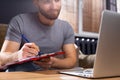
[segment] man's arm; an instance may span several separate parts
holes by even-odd
[[[7,63],[19,60],[25,58],[32,56],[34,56],[38,54],[39,50],[39,48],[33,43],[28,43],[24,44],[22,48],[19,50],[20,44],[20,43],[13,41],[5,40],[3,46],[1,50],[0,57],[1,57],[0,61],[1,65],[3,65]]]
[[[52,67],[59,68],[71,68],[75,66],[77,61],[77,56],[74,44],[66,44],[63,46],[63,50],[65,53],[65,58],[63,59],[52,58],[53,63],[52,66]]]
[[[12,62],[17,60],[17,53],[16,52],[19,48],[20,44],[16,42],[12,41],[5,40],[2,47],[0,55],[0,61],[1,65],[3,65],[7,63]]]
[[[20,43],[13,41],[5,40],[2,47],[1,52],[10,52],[10,54],[13,52],[18,51],[19,47],[20,47]]]

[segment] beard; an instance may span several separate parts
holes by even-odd
[[[60,13],[61,8],[59,9],[53,10],[53,9],[46,11],[45,11],[41,8],[39,8],[39,12],[45,17],[48,19],[53,20],[57,19]]]

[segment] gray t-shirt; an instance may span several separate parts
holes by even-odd
[[[46,53],[56,52],[61,50],[64,44],[74,44],[74,32],[71,26],[66,22],[59,19],[56,19],[54,24],[51,26],[47,26],[40,23],[38,17],[37,13],[31,13],[27,14],[21,14],[14,17],[11,21],[9,25],[5,40],[15,41],[21,44],[25,42],[24,41],[21,36],[23,33],[27,39],[31,42],[33,42],[40,47],[41,52]]]

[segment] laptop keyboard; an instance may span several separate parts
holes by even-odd
[[[86,69],[82,71],[84,72],[82,73],[89,74],[93,74],[93,69]]]
[[[72,73],[84,73],[84,74],[93,74],[93,69],[80,69],[80,70],[76,70],[76,71],[70,71],[70,72],[72,72]],[[69,72],[69,71],[68,72]]]
[[[59,72],[61,73],[68,74],[78,76],[88,77],[92,77],[93,75],[93,69],[88,69],[80,68],[76,68],[78,69],[65,70]]]

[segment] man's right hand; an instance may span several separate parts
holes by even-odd
[[[18,60],[22,60],[22,59],[34,56],[38,55],[39,50],[40,51],[38,46],[34,43],[25,43],[22,48],[18,51]]]

